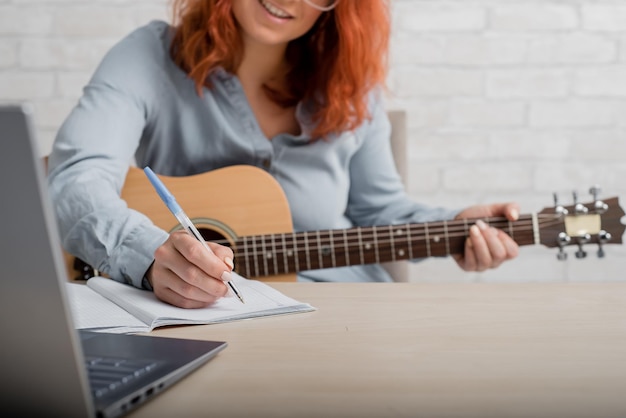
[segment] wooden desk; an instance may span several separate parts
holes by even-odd
[[[626,417],[626,284],[366,284],[327,284],[275,283],[275,287],[286,294],[318,308],[316,312],[217,325],[182,327],[154,331],[156,335],[229,341],[229,347],[199,370],[134,412],[130,417],[388,417]]]

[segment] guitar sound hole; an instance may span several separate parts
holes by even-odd
[[[198,227],[198,230],[202,236],[206,241],[217,242],[228,247],[232,247],[231,242],[223,235],[217,231],[207,228]]]

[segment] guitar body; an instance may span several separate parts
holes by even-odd
[[[253,166],[239,165],[222,168],[193,176],[179,177],[159,176],[188,216],[208,241],[221,241],[225,238],[232,247],[237,238],[243,236],[282,233],[291,233],[293,229],[289,205],[283,190],[274,178],[266,172]],[[159,227],[166,231],[171,232],[181,227],[160,198],[141,169],[130,167],[121,195],[129,207],[146,215]],[[264,281],[296,281],[295,273],[259,277]]]

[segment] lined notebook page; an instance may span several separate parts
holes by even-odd
[[[77,321],[78,326],[85,329],[104,330],[111,332],[133,332],[148,331],[160,326],[194,324],[211,324],[273,315],[313,311],[315,308],[308,304],[297,301],[259,281],[245,279],[233,273],[236,283],[246,303],[242,304],[236,297],[223,297],[210,307],[199,309],[185,309],[172,306],[157,299],[153,292],[140,289],[102,277],[95,277],[88,280],[85,287],[95,295],[82,295],[88,291],[75,292],[73,299],[84,299],[79,302],[74,300]],[[120,327],[120,331],[115,330],[116,324]],[[135,319],[131,321],[128,316]]]
[[[149,331],[150,327],[123,309],[97,293],[85,285],[76,283],[67,283],[67,293],[70,304],[74,325],[76,329],[88,329],[102,331],[108,331],[112,328],[117,328],[121,332],[136,332]]]

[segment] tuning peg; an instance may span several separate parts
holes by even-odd
[[[605,256],[605,252],[603,246],[606,243],[611,240],[612,236],[610,233],[604,230],[601,230],[598,235],[598,248],[597,255],[599,258],[603,258]]]
[[[595,213],[601,214],[607,211],[608,209],[608,204],[600,200],[598,200],[594,202]]]
[[[596,201],[598,200],[598,195],[599,195],[601,191],[601,187],[597,185],[593,185],[589,190],[589,192],[592,196],[595,202]]]
[[[594,208],[595,212],[601,214],[607,211],[608,209],[608,205],[604,202],[603,201],[598,199],[598,196],[601,191],[600,187],[596,185],[595,185],[590,188],[589,192],[593,196],[594,202]]]
[[[558,197],[556,193],[553,193],[554,204],[555,208],[555,213],[560,216],[564,216],[568,214],[568,210],[566,209],[561,205],[559,205],[558,201]]]
[[[578,203],[578,195],[576,191],[573,191],[573,196],[574,208],[575,214],[580,215],[589,213],[588,212],[588,208],[583,205],[582,203]]]
[[[557,254],[557,259],[561,261],[563,261],[567,259],[567,253],[565,253],[564,248],[566,246],[570,243],[571,239],[565,232],[562,232],[558,234],[557,242],[559,246],[559,251]]]
[[[579,249],[575,252],[576,258],[585,258],[587,255],[586,251],[583,250],[583,245],[588,242],[589,242],[591,238],[590,234],[584,234],[584,235],[577,237],[577,242]]]

